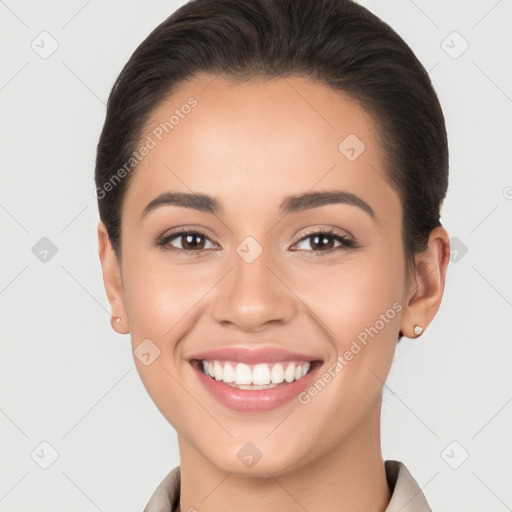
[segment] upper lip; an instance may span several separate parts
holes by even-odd
[[[214,349],[195,354],[187,358],[190,360],[222,360],[254,364],[269,362],[296,361],[317,361],[319,358],[298,353],[279,348],[266,347],[266,348],[251,349],[243,347],[226,347],[224,348]]]

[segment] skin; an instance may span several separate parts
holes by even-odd
[[[402,252],[400,198],[387,181],[374,121],[360,106],[341,93],[302,77],[236,83],[216,77],[201,76],[187,83],[154,111],[144,136],[193,96],[199,103],[142,161],[131,178],[122,209],[121,259],[116,258],[103,222],[98,226],[99,248],[105,287],[114,316],[122,319],[112,324],[118,333],[130,333],[133,350],[148,337],[162,353],[149,367],[134,359],[145,388],[163,415],[177,431],[182,475],[180,510],[222,511],[228,502],[232,510],[262,511],[322,510],[384,512],[390,499],[381,452],[380,435],[381,392],[391,366],[400,328],[406,337],[415,338],[414,324],[427,328],[440,307],[449,257],[449,236],[441,226],[430,233],[428,252],[415,255],[415,265],[409,272]],[[202,386],[186,358],[201,351],[223,347],[279,347],[307,354],[323,361],[319,376],[330,368],[365,328],[373,325],[396,302],[402,308],[307,406],[294,401],[264,413],[235,412],[219,404]],[[277,207],[289,195],[326,190],[347,190],[369,203],[376,218],[350,204],[331,204],[282,216]],[[222,204],[225,213],[218,215],[175,205],[160,206],[141,219],[145,206],[162,192],[171,191],[210,194]],[[195,256],[167,250],[155,245],[160,236],[181,225],[206,233]],[[333,228],[358,243],[358,248],[344,248],[332,237],[326,250],[316,246],[308,228]],[[337,147],[350,134],[356,134],[367,148],[355,161],[349,161]],[[263,253],[250,265],[235,250],[250,235],[262,246]],[[248,441],[257,446],[263,457],[250,469],[240,462],[236,454]],[[169,243],[179,250],[188,240],[178,236]]]

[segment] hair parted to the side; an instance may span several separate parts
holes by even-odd
[[[402,235],[405,258],[408,265],[414,265],[414,253],[426,251],[429,233],[440,224],[440,211],[448,188],[448,144],[444,118],[440,104],[427,72],[406,43],[391,27],[365,8],[350,0],[193,0],[181,7],[151,32],[135,51],[120,73],[109,96],[105,121],[98,145],[95,174],[96,187],[100,189],[129,159],[140,140],[149,117],[158,105],[167,98],[181,85],[195,76],[207,74],[240,81],[296,76],[307,77],[343,92],[359,103],[375,120],[382,150],[385,171],[390,184],[398,191],[402,205]],[[135,169],[98,201],[100,218],[106,226],[116,254],[120,257],[121,207],[125,193]]]

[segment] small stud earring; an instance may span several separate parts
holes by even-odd
[[[117,317],[115,317],[116,322],[119,323],[120,323],[121,319],[121,317],[119,316]]]
[[[414,334],[419,337],[423,332],[423,328],[421,326],[417,325],[415,325],[413,331],[414,329]]]

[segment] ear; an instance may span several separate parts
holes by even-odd
[[[417,254],[415,258],[416,266],[406,302],[401,322],[401,331],[406,337],[413,338],[419,337],[414,332],[414,326],[419,325],[425,330],[435,316],[440,306],[444,290],[447,269],[450,256],[450,242],[448,234],[443,226],[439,226],[430,233],[427,250],[423,253]]]
[[[125,334],[129,333],[129,327],[128,318],[125,307],[123,290],[123,286],[119,262],[111,243],[107,230],[103,222],[100,221],[98,228],[98,244],[99,256],[102,268],[104,285],[111,308],[112,312],[111,324],[114,330],[120,334]]]

